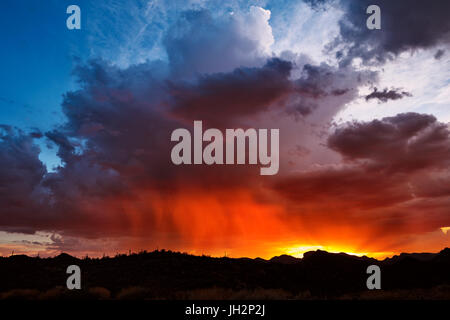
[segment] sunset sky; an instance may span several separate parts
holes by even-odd
[[[96,256],[143,250],[166,249],[218,256],[269,258],[283,253],[300,256],[307,251],[320,249],[382,258],[403,252],[437,252],[450,244],[450,0],[434,1],[432,6],[425,1],[276,0],[258,1],[58,1],[24,1],[2,0],[0,8],[0,255],[21,254],[50,256],[64,252],[79,256]],[[171,161],[171,132],[177,128],[192,129],[194,120],[202,120],[204,128],[257,128],[280,129],[280,169],[277,175],[261,176],[257,165],[174,165]],[[76,3],[81,9],[81,30],[66,29],[66,7]],[[368,30],[366,8],[373,3],[381,7],[381,30]]]

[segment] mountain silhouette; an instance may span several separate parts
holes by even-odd
[[[276,256],[271,258],[269,261],[272,262],[280,263],[285,264],[293,264],[300,263],[301,261],[301,259],[293,257],[289,255],[279,255],[281,256]]]
[[[197,256],[166,250],[118,255],[114,257],[92,258],[87,257],[80,259],[64,253],[52,258],[29,257],[24,255],[17,255],[9,257],[0,257],[0,298],[35,299],[85,298],[126,299],[192,299],[196,298],[217,299],[267,298],[272,299],[385,298],[408,298],[433,299],[450,298],[450,249],[446,248],[438,253],[418,253],[402,254],[381,261],[367,257],[359,257],[343,253],[330,253],[319,250],[305,253],[302,259],[286,255],[277,256],[269,260],[261,259]],[[65,286],[68,275],[65,270],[72,264],[80,265],[82,280],[82,290],[69,291]],[[382,290],[367,290],[366,281],[369,276],[366,271],[368,266],[375,264],[381,268]]]

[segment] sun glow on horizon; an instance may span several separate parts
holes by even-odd
[[[304,253],[311,251],[322,250],[331,253],[344,253],[346,254],[360,257],[365,256],[378,259],[382,259],[398,254],[395,252],[360,252],[348,247],[335,246],[313,245],[295,245],[295,246],[279,248],[279,251],[297,258],[303,258]]]

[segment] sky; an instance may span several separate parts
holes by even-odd
[[[0,1],[0,238],[0,255],[23,254],[50,256],[64,251],[81,257],[163,248],[201,255],[268,258],[285,253],[301,257],[305,251],[320,249],[381,258],[404,252],[436,252],[450,245],[450,125],[450,36],[449,1],[439,0],[431,7],[424,1],[312,0],[282,1],[56,1]],[[260,176],[258,167],[250,165],[175,166],[170,159],[172,144],[169,136],[177,127],[192,130],[194,120],[202,120],[204,128],[263,128],[280,130],[280,171],[274,176]],[[66,8],[74,3],[81,8],[81,30],[68,30]],[[368,30],[366,8],[373,3],[381,8],[381,30]]]

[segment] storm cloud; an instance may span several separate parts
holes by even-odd
[[[405,97],[409,97],[413,96],[408,92],[404,91],[401,91],[401,89],[388,89],[386,88],[381,91],[380,91],[375,87],[373,91],[369,94],[365,96],[365,100],[368,101],[372,99],[376,99],[380,102],[385,103],[389,101],[390,100],[396,100],[401,99]]]
[[[314,8],[325,8],[330,11],[335,5],[344,12],[339,24],[339,36],[329,45],[329,49],[336,52],[342,65],[347,65],[355,58],[361,58],[365,64],[383,63],[394,58],[401,53],[407,51],[412,52],[419,49],[429,49],[439,45],[449,46],[450,42],[450,21],[447,14],[450,10],[450,3],[445,0],[435,1],[431,4],[425,1],[417,0],[403,0],[395,1],[383,0],[375,2],[367,0],[358,1],[344,0],[307,0]],[[374,4],[378,5],[381,10],[381,30],[371,30],[366,27],[366,21],[369,16],[366,12],[367,7]]]
[[[308,235],[312,241],[346,233],[346,242],[358,238],[362,244],[369,237],[390,237],[390,241],[405,241],[405,237],[433,231],[450,223],[446,210],[449,192],[450,139],[448,125],[427,114],[403,113],[370,121],[357,121],[334,124],[335,117],[351,103],[361,97],[360,88],[376,88],[364,98],[384,102],[409,97],[410,93],[397,88],[377,90],[380,69],[357,68],[349,62],[358,56],[367,64],[384,62],[403,52],[447,44],[448,21],[443,19],[443,10],[412,1],[407,4],[428,13],[434,19],[416,21],[415,13],[404,12],[400,4],[382,1],[382,31],[375,33],[365,29],[365,1],[356,3],[341,0],[340,4],[344,10],[339,37],[328,49],[340,52],[338,61],[315,62],[311,57],[298,58],[294,53],[277,54],[271,51],[274,38],[269,22],[270,11],[252,6],[248,11],[216,15],[206,10],[184,11],[162,37],[167,60],[154,60],[123,67],[100,58],[77,64],[73,71],[78,86],[64,94],[61,106],[65,119],[50,130],[23,130],[4,125],[0,126],[0,231],[32,233],[42,231],[52,233],[50,250],[83,248],[92,252],[103,245],[102,238],[115,239],[110,243],[133,248],[146,247],[152,244],[177,248],[226,248],[245,244],[253,250],[255,242],[264,248],[265,242]],[[175,166],[170,159],[172,131],[178,128],[192,130],[193,120],[204,120],[204,128],[280,128],[280,172],[278,176],[261,178],[259,168],[246,165],[222,166]],[[39,158],[43,143],[54,149],[62,164],[49,172]],[[419,215],[426,207],[427,215]],[[411,32],[418,36],[412,40]]]

